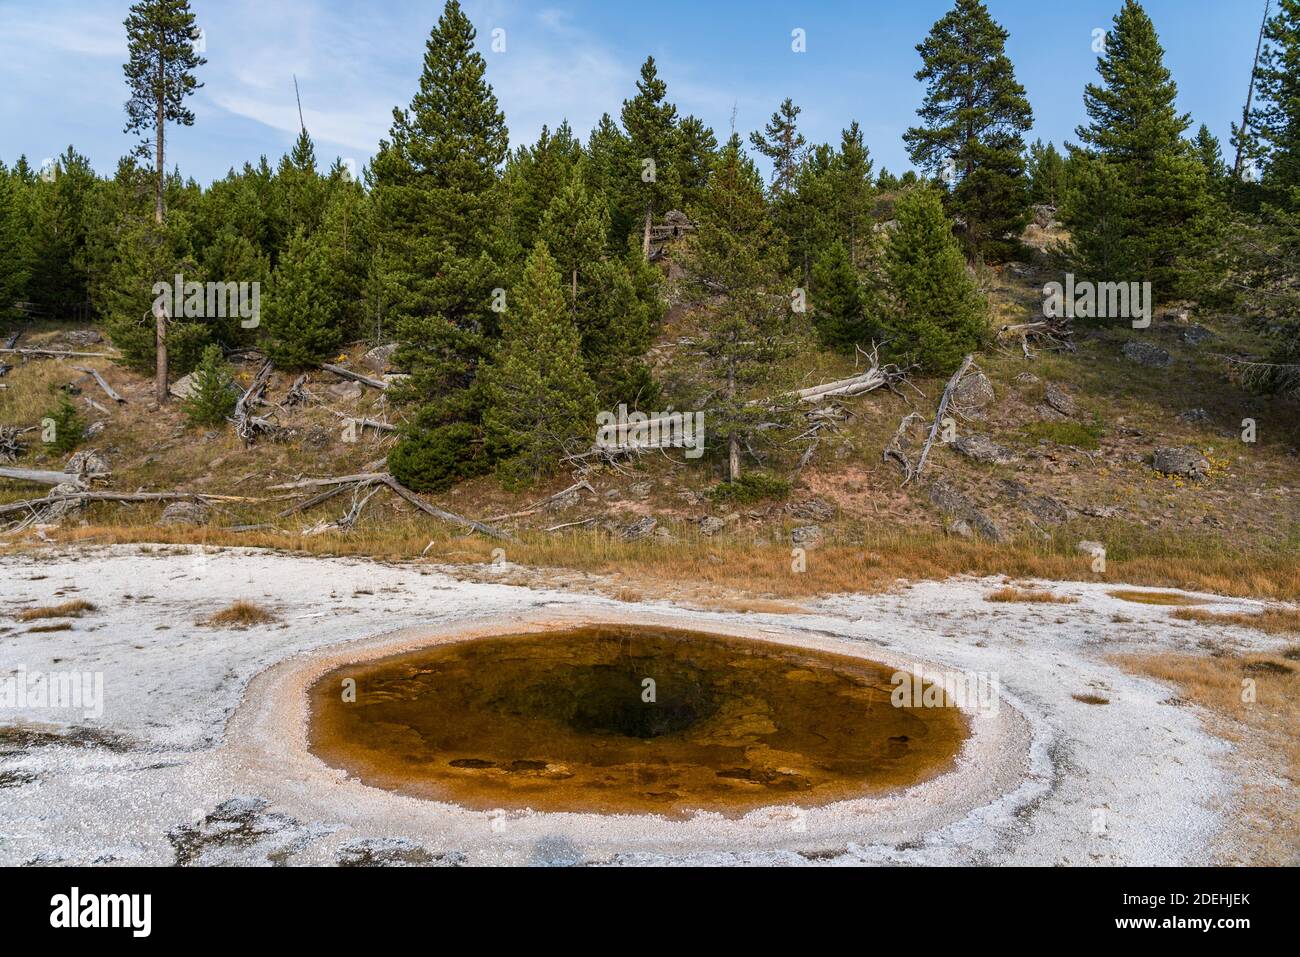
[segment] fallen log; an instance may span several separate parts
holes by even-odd
[[[40,499],[25,500],[0,506],[0,515],[68,501],[152,502],[186,500],[215,501],[257,501],[253,499],[183,492],[141,493],[125,493],[77,491],[76,492],[52,494]]]
[[[69,484],[77,486],[82,484],[81,478],[75,474],[61,471],[28,469],[11,467],[0,467],[0,478],[55,486],[63,484]]]
[[[106,353],[70,351],[34,348],[0,348],[0,353],[9,354],[39,356],[62,358],[117,358],[112,354]]]
[[[903,485],[920,476],[928,456],[931,447],[936,437],[952,394],[973,362],[973,355],[966,355],[958,369],[949,380],[940,399],[936,415],[913,472],[905,480]]]
[[[334,364],[322,363],[321,368],[343,378],[352,380],[385,392],[390,386],[387,382],[364,375]]]
[[[385,474],[383,481],[394,493],[426,513],[447,522],[463,525],[490,537],[503,540],[510,540],[511,536],[493,526],[457,515],[448,511],[434,507],[423,501],[413,492],[403,486],[389,474]]]
[[[82,367],[72,367],[77,371],[90,375],[96,382],[109,398],[119,403],[124,403],[127,401],[112,388],[98,371]]]
[[[381,481],[390,473],[382,472],[368,472],[349,475],[315,479],[306,479],[267,487],[266,491],[279,491],[335,485],[342,485],[361,482],[370,482]]]

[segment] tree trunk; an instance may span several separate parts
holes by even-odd
[[[160,227],[164,221],[163,189],[164,181],[165,69],[164,60],[160,52],[159,58],[156,109],[155,117],[156,135],[155,221]],[[159,407],[169,402],[169,375],[167,345],[167,317],[165,309],[160,306],[155,308],[156,332],[156,352],[155,397]]]
[[[650,248],[652,221],[652,208],[647,205],[643,236],[643,256],[648,261],[650,257]]]
[[[167,316],[165,308],[160,305],[155,307],[156,333],[156,360],[155,395],[158,405],[165,405],[169,400],[169,362],[167,344]]]
[[[729,458],[728,463],[729,477],[729,481],[734,482],[738,481],[741,473],[740,468],[739,445],[736,435],[733,433],[729,438]]]
[[[1250,118],[1250,113],[1263,39],[1267,26],[1271,4],[1271,0],[1266,3],[1264,15],[1257,41],[1257,46],[1253,62],[1248,93],[1243,111],[1243,117],[1239,135],[1233,170],[1234,186],[1240,182]]]

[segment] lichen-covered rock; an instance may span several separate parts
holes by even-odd
[[[951,400],[963,411],[968,412],[979,410],[987,406],[995,400],[996,395],[990,380],[981,372],[975,372],[964,377],[953,392]]]
[[[820,498],[812,498],[802,501],[790,503],[787,507],[787,511],[793,516],[816,522],[824,522],[832,520],[835,516],[837,509],[832,503]]]
[[[724,528],[726,523],[723,519],[715,516],[707,516],[699,521],[699,529],[702,535],[711,536],[716,534]]]
[[[188,501],[179,501],[169,504],[163,511],[160,522],[165,525],[190,525],[194,526],[206,524],[209,518],[208,508],[200,502]]]
[[[1012,462],[1015,457],[1011,450],[998,444],[985,436],[977,434],[972,434],[957,438],[951,444],[953,449],[963,455],[975,461],[988,464],[1006,464]]]
[[[962,494],[943,480],[936,480],[930,485],[929,494],[931,501],[941,509],[957,519],[963,520],[985,538],[994,542],[1004,541],[1004,535],[996,524],[986,515],[978,509]]]
[[[1049,383],[1045,390],[1045,401],[1052,408],[1066,416],[1073,417],[1077,411],[1076,399],[1057,383]]]
[[[1188,447],[1164,447],[1154,450],[1152,458],[1153,467],[1162,474],[1190,478],[1197,481],[1205,478],[1209,468],[1209,462],[1198,450]]]
[[[376,373],[384,373],[390,371],[393,356],[398,347],[396,343],[389,343],[374,347],[365,353],[361,358],[361,363]]]
[[[821,543],[823,536],[822,528],[817,525],[795,527],[791,533],[791,542],[793,546],[813,547]]]
[[[626,541],[635,541],[649,536],[657,526],[657,520],[651,516],[645,516],[620,529],[619,537]]]
[[[1138,341],[1129,341],[1123,347],[1122,351],[1125,357],[1136,363],[1145,367],[1156,368],[1165,368],[1171,365],[1173,361],[1172,356],[1164,349],[1151,343]]]
[[[65,472],[85,478],[101,477],[109,475],[111,470],[109,460],[105,454],[97,450],[88,449],[76,452],[69,459],[64,468]]]

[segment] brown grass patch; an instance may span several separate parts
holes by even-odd
[[[1089,693],[1083,694],[1076,693],[1071,695],[1073,699],[1082,703],[1093,705],[1105,705],[1109,704],[1109,699],[1101,696]]]
[[[45,633],[67,631],[72,629],[71,623],[65,622],[37,626],[27,629],[26,633]]]
[[[251,601],[239,600],[198,623],[211,627],[227,627],[246,628],[256,625],[269,623],[277,619],[274,614]]]
[[[1237,745],[1236,761],[1274,773],[1281,781],[1265,780],[1258,770],[1241,773],[1242,786],[1234,798],[1235,807],[1224,817],[1227,823],[1219,855],[1221,863],[1281,866],[1296,864],[1296,848],[1300,846],[1300,805],[1293,799],[1300,781],[1300,671],[1275,655],[1213,656],[1166,654],[1117,657],[1116,661],[1127,669],[1176,686],[1180,700],[1198,705],[1210,712],[1209,730]],[[1243,701],[1248,689],[1253,691],[1254,701]]]
[[[1131,602],[1161,606],[1180,606],[1206,604],[1210,603],[1208,600],[1175,592],[1157,592],[1130,590],[1114,590],[1106,593],[1111,597]]]
[[[15,618],[19,621],[28,621],[51,618],[81,617],[82,613],[96,611],[96,606],[91,602],[79,599],[54,606],[47,606],[23,610],[15,614]]]
[[[1207,624],[1230,625],[1252,628],[1271,634],[1300,634],[1300,609],[1286,608],[1269,608],[1262,612],[1256,613],[1219,613],[1196,609],[1179,609],[1171,613],[1177,619]]]
[[[1076,603],[1077,599],[1067,596],[1057,595],[1049,591],[1025,589],[1013,587],[1005,587],[994,591],[985,596],[985,600],[990,602],[1041,603],[1069,604]]]

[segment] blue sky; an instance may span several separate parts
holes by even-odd
[[[506,114],[513,144],[532,141],[541,127],[567,117],[583,138],[604,111],[616,115],[646,54],[654,54],[678,110],[702,116],[724,139],[732,120],[743,134],[760,127],[786,95],[803,108],[801,123],[810,142],[833,141],[852,118],[860,121],[876,163],[898,172],[910,167],[900,139],[922,97],[915,45],[950,5],[948,0],[831,0],[803,3],[775,0],[658,0],[654,3],[574,0],[463,0],[488,61],[488,76]],[[425,40],[442,6],[441,0],[192,0],[206,39],[205,85],[190,102],[198,118],[193,128],[169,128],[168,164],[205,183],[264,153],[274,160],[289,149],[298,128],[292,76],[298,75],[306,121],[324,166],[337,155],[364,166],[390,124],[392,107],[408,104],[418,79]],[[0,159],[10,164],[24,152],[35,165],[72,144],[106,174],[134,143],[123,131],[126,0],[0,0]],[[1012,33],[1007,48],[1036,113],[1034,135],[1062,143],[1083,119],[1082,88],[1096,76],[1092,31],[1109,26],[1121,0],[987,0],[993,16]],[[1263,0],[1147,0],[1179,89],[1179,107],[1227,142],[1230,123],[1241,115]],[[806,31],[807,52],[791,52],[791,31]],[[489,50],[495,28],[505,30],[505,52]]]

